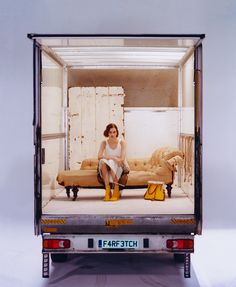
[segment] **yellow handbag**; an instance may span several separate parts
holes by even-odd
[[[165,193],[163,187],[163,182],[155,181],[148,181],[148,188],[144,195],[144,199],[148,200],[152,200],[163,201],[165,200]]]

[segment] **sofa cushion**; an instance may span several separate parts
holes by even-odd
[[[148,171],[135,171],[131,170],[128,176],[127,184],[125,185],[130,186],[141,186],[139,185],[145,186],[147,185],[149,180],[156,180],[156,178],[157,178],[155,173]]]
[[[92,186],[96,187],[98,186],[102,186],[102,184],[98,182],[97,177],[97,171],[96,169],[94,170],[71,170],[61,171],[58,173],[57,180],[60,185],[67,186],[80,186],[82,187],[89,186],[93,187]]]
[[[160,170],[156,171],[158,172],[150,171],[133,171],[131,170],[128,176],[128,178],[126,186],[147,186],[149,180],[150,181],[162,181],[166,183],[166,184],[171,183],[172,183],[172,173],[170,172],[160,172]]]

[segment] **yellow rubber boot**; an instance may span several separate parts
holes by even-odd
[[[113,195],[112,196],[110,200],[112,201],[116,201],[120,199],[121,195],[119,189],[119,185],[115,184],[114,189]]]
[[[110,185],[107,185],[105,189],[105,196],[103,200],[105,201],[109,201],[111,198],[111,192]]]

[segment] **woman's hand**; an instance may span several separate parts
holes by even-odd
[[[123,163],[123,160],[120,158],[115,157],[115,160],[118,166],[121,167],[122,167]]]
[[[113,156],[105,156],[104,158],[107,160],[114,160],[117,164],[118,166],[122,167],[123,163],[123,159],[122,161],[120,158]]]

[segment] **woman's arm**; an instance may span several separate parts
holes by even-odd
[[[120,157],[115,157],[114,159],[120,167],[121,166],[122,166],[124,162],[126,154],[126,144],[124,140],[121,140],[121,153]]]
[[[126,155],[126,142],[123,140],[121,140],[121,157],[122,163],[125,159]]]
[[[105,141],[102,141],[102,142],[99,149],[98,156],[98,160],[103,159],[101,158],[105,158],[104,155],[105,145]]]

